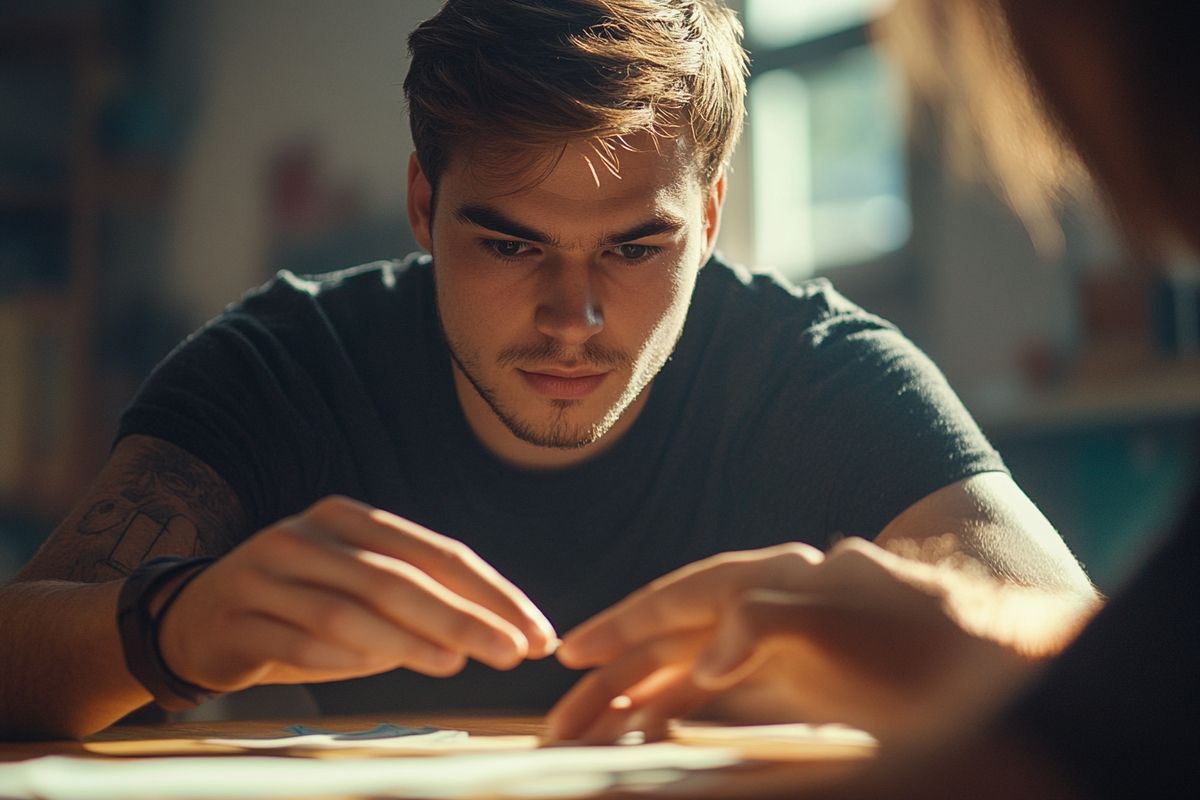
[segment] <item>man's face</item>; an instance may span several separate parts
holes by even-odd
[[[431,190],[414,158],[410,164],[409,213],[418,242],[434,255],[438,306],[454,362],[457,393],[470,424],[486,445],[504,459],[530,466],[570,463],[595,450],[606,433],[623,431],[641,409],[650,383],[670,355],[681,332],[697,275],[715,239],[724,185],[706,186],[698,177],[690,147],[684,140],[660,140],[657,153],[651,142],[632,140],[637,152],[620,151],[620,178],[609,173],[588,143],[570,146],[545,180],[535,181],[547,164],[536,164],[523,176],[501,178],[471,167],[467,158],[453,159],[440,179],[433,210]]]

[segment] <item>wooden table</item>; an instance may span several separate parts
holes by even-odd
[[[151,725],[119,725],[81,741],[0,743],[0,762],[23,761],[53,754],[96,759],[147,759],[185,755],[194,758],[225,756],[242,751],[214,743],[212,739],[265,738],[287,735],[283,726],[297,723],[334,731],[360,731],[384,722],[421,728],[425,726],[468,731],[470,745],[455,749],[455,753],[507,750],[528,752],[543,746],[544,725],[539,717],[512,715],[408,715],[395,713],[347,717]],[[721,747],[734,749],[742,760],[733,766],[687,774],[661,785],[552,796],[601,798],[644,797],[754,798],[772,795],[787,796],[789,787],[796,789],[848,775],[871,761],[875,749],[868,744],[856,746],[852,738],[814,746],[739,733],[750,730],[733,727],[686,725],[679,728],[672,740],[688,747]],[[353,751],[308,752],[270,751],[279,757],[360,758],[405,758],[409,755],[357,749]],[[462,795],[466,797],[506,797],[511,795],[490,793]]]

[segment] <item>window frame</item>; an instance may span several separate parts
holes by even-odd
[[[905,196],[910,212],[910,231],[905,243],[893,250],[875,257],[831,265],[816,265],[809,278],[826,278],[835,282],[839,289],[867,305],[867,298],[877,299],[871,304],[873,309],[881,305],[897,308],[896,316],[908,317],[919,298],[914,248],[919,236],[920,221],[916,199],[920,191],[921,177],[920,156],[915,151],[909,122],[900,118],[903,141],[902,155],[905,178]],[[873,45],[871,33],[872,20],[868,19],[833,29],[812,38],[784,45],[764,45],[753,38],[748,24],[745,45],[751,56],[747,88],[759,77],[776,69],[792,69],[801,73],[819,68],[851,50]],[[730,0],[730,5],[747,21],[752,11],[745,0]],[[749,138],[745,137],[749,180],[753,182],[753,153]],[[752,185],[747,187],[750,216],[756,213]],[[750,232],[752,250],[757,256],[758,244]],[[907,105],[907,97],[901,97],[902,104]]]

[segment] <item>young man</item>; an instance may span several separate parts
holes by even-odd
[[[452,1],[411,36],[412,62],[406,84],[416,151],[409,168],[409,216],[418,241],[431,255],[306,278],[283,273],[188,339],[155,371],[124,416],[111,458],[89,493],[3,595],[0,665],[0,723],[7,735],[89,733],[151,700],[182,708],[211,694],[271,683],[309,683],[326,710],[466,706],[547,707],[573,678],[550,659],[498,673],[552,652],[557,635],[670,569],[723,551],[795,541],[822,548],[836,532],[873,537],[882,544],[956,533],[958,545],[1005,579],[1087,594],[1091,586],[1055,532],[1019,490],[936,369],[890,326],[858,309],[820,282],[793,289],[731,268],[712,256],[725,188],[724,167],[741,127],[745,61],[735,17],[715,0]]]

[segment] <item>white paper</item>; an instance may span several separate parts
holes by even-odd
[[[394,758],[306,759],[254,756],[206,756],[117,760],[52,756],[0,766],[0,797],[25,800],[248,800],[342,796],[401,797],[407,798],[540,797],[593,792],[616,786],[644,786],[671,782],[696,771],[729,766],[740,761],[736,752],[727,748],[693,747],[662,743],[630,747],[554,747],[512,752]]]
[[[311,734],[285,737],[236,739],[232,738],[213,738],[202,740],[203,744],[213,744],[253,750],[288,749],[332,750],[363,749],[379,750],[394,749],[402,750],[437,749],[448,744],[465,743],[469,738],[468,732],[460,730],[439,730],[429,733],[362,739],[346,738],[337,734]]]
[[[683,722],[674,727],[674,734],[683,739],[700,742],[709,741],[722,744],[733,742],[758,743],[763,742],[784,743],[802,747],[809,745],[833,746],[838,745],[871,748],[878,746],[877,740],[868,733],[859,729],[839,724],[824,724],[790,723],[738,726],[709,726]]]

